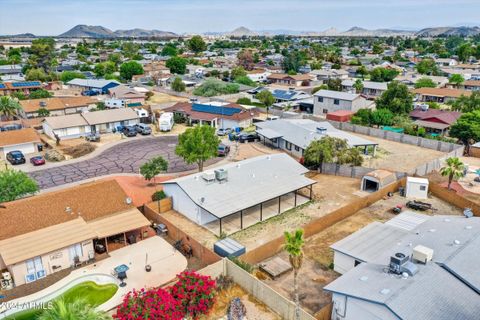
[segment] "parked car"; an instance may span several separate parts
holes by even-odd
[[[85,90],[87,91],[83,91],[81,94],[84,96],[95,96],[100,94],[100,92],[95,90]]]
[[[150,135],[152,132],[151,127],[149,125],[141,123],[137,124],[135,126],[137,133],[139,133],[143,135]]]
[[[26,163],[26,160],[22,152],[17,150],[13,151],[11,151],[7,153],[6,158],[12,165],[22,164]]]
[[[238,135],[238,141],[242,143],[247,142],[253,142],[259,140],[261,140],[260,139],[257,133],[253,132],[243,132]]]
[[[232,129],[230,128],[219,128],[217,131],[217,135],[219,136],[223,136],[227,135],[232,132]]]
[[[137,131],[135,126],[127,126],[123,128],[122,132],[125,136],[130,137],[135,137],[137,135]]]
[[[93,133],[92,133],[86,136],[85,135],[85,140],[86,140],[90,142],[96,142],[100,141],[100,134],[97,132]]]
[[[227,156],[230,151],[230,147],[229,146],[222,143],[218,145],[218,153],[217,151],[218,156]]]
[[[31,165],[32,163],[34,166],[38,166],[43,165],[45,164],[45,160],[43,156],[37,156],[30,158]]]

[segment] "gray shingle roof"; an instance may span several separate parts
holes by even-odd
[[[359,94],[355,94],[344,92],[335,91],[327,90],[318,90],[313,96],[322,97],[336,99],[343,100],[352,101],[360,97],[360,95]]]
[[[347,132],[336,129],[328,122],[317,122],[306,119],[279,119],[279,120],[259,122],[254,124],[262,130],[256,132],[260,134],[268,128],[267,135],[275,135],[304,149],[306,149],[313,140],[320,139],[326,135],[347,140],[347,142],[351,147],[356,146],[375,145],[376,143]],[[324,134],[320,134],[316,128],[325,128],[326,130]]]
[[[217,167],[228,171],[228,181],[223,183],[215,182],[206,182],[202,177],[202,172],[163,182],[167,184],[176,183],[196,204],[217,217],[221,218],[280,196],[315,183],[316,182],[303,176],[308,170],[288,155],[282,153],[265,156],[261,156]]]

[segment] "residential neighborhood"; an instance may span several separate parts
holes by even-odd
[[[1,1],[0,6],[0,320],[212,319],[217,320],[427,320],[478,319],[480,314],[480,164],[480,45],[479,4],[474,1],[395,1],[391,3],[342,1],[202,1],[194,2],[145,0],[37,2]]]

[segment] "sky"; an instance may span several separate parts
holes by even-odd
[[[299,31],[322,31],[331,27],[341,30],[346,30],[354,26],[358,26],[370,29],[399,27],[412,30],[435,26],[480,25],[480,0],[84,0],[80,1],[62,0],[0,0],[0,34],[17,34],[29,32],[38,35],[57,35],[66,31],[78,24],[101,25],[112,30],[137,28],[154,29],[179,33],[193,33],[230,31],[241,26],[254,30],[268,30],[285,29]]]

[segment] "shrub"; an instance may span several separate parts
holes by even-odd
[[[152,201],[159,201],[166,198],[167,196],[163,190],[159,190],[161,191],[156,191],[156,192],[152,194],[151,199],[152,197]]]
[[[208,314],[214,303],[216,284],[209,276],[200,275],[194,271],[184,271],[177,276],[178,280],[171,288],[171,295],[180,302],[180,306],[182,311],[185,315],[190,316],[194,319],[198,319],[199,316]]]
[[[134,290],[128,293],[124,298],[122,303],[117,308],[116,314],[112,315],[114,319],[126,320],[135,319],[154,319],[177,320],[182,320],[184,315],[179,301],[174,298],[167,290],[160,288],[147,290],[141,289],[140,291]]]
[[[228,258],[238,266],[249,273],[252,273],[253,269],[253,266],[248,263],[241,260],[236,257],[231,256],[231,257]]]
[[[227,290],[231,288],[233,286],[234,282],[232,277],[225,275],[222,274],[216,278],[217,289],[220,291]]]
[[[192,94],[200,96],[209,97],[224,94],[228,94],[237,93],[239,90],[239,85],[231,83],[227,84],[217,79],[207,79],[204,83],[194,90]]]

